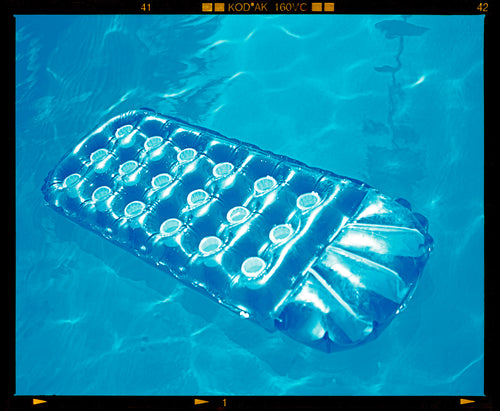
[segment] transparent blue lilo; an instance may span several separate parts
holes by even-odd
[[[328,352],[354,347],[375,338],[390,322],[411,297],[431,251],[433,241],[427,232],[427,220],[421,214],[413,213],[406,199],[393,200],[362,182],[310,167],[298,161],[261,150],[257,147],[146,109],[127,112],[109,120],[67,153],[46,179],[42,191],[49,205],[73,221],[126,249],[246,319],[251,319],[270,331],[278,330],[307,345]]]

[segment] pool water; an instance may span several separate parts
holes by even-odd
[[[16,16],[16,395],[482,395],[484,362],[484,257],[483,16],[270,15],[264,16]],[[409,305],[375,341],[349,351],[326,354],[241,319],[130,254],[60,216],[45,205],[40,189],[46,176],[64,154],[96,126],[123,111],[145,106],[323,169],[362,180],[389,195],[409,199],[415,211],[427,216],[435,245],[421,281]]]

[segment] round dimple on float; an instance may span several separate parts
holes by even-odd
[[[226,216],[227,220],[230,224],[235,224],[243,222],[250,214],[250,211],[246,208],[242,206],[237,206],[229,210]]]
[[[65,178],[63,182],[63,187],[66,188],[74,187],[80,180],[81,179],[81,175],[78,173],[73,173]]]
[[[163,138],[160,136],[155,136],[148,138],[144,143],[144,148],[147,152],[148,151],[155,149],[159,147],[163,144]]]
[[[192,148],[187,148],[180,151],[177,156],[177,159],[179,163],[186,163],[190,162],[194,160],[197,154],[196,150]]]
[[[126,205],[124,212],[127,217],[132,218],[136,217],[143,213],[146,207],[144,203],[140,201],[133,201]]]
[[[269,236],[270,240],[275,244],[278,244],[284,242],[292,236],[293,232],[293,230],[290,224],[282,224],[275,227],[270,231]]]
[[[264,260],[258,257],[251,257],[246,259],[243,263],[241,267],[241,271],[245,276],[250,278],[254,278],[261,274],[265,270],[266,264]]]
[[[108,150],[104,148],[102,148],[95,151],[90,155],[90,159],[92,163],[101,161],[102,160],[109,154]]]
[[[303,211],[313,208],[319,204],[321,200],[320,196],[316,192],[312,192],[310,193],[306,193],[299,196],[296,203],[298,208]]]
[[[127,136],[132,132],[133,128],[133,126],[129,124],[130,125],[125,125],[117,129],[115,133],[115,137],[118,139],[121,139]]]
[[[209,236],[204,238],[200,241],[199,248],[200,253],[206,256],[212,254],[216,252],[222,247],[222,243],[221,239],[215,236]]]
[[[133,173],[138,167],[138,163],[134,160],[130,160],[120,165],[119,170],[119,174],[123,176],[126,175]]]
[[[172,177],[168,174],[167,173],[163,173],[153,177],[151,181],[151,184],[153,188],[158,189],[162,188],[166,186],[172,181]]]
[[[161,224],[160,229],[160,233],[164,236],[171,236],[178,232],[182,226],[182,222],[178,219],[174,218],[171,218],[166,220]]]
[[[277,182],[274,178],[270,176],[266,176],[259,179],[254,182],[254,191],[256,195],[261,195],[266,193],[272,190],[277,186]]]
[[[106,186],[102,186],[93,191],[92,198],[94,202],[99,202],[107,200],[111,195],[112,191],[110,187]]]
[[[232,164],[228,162],[217,163],[213,168],[213,171],[212,171],[215,178],[222,178],[228,176],[232,172],[234,168],[233,164]]]
[[[209,194],[200,188],[189,193],[187,199],[189,206],[194,207],[201,205],[206,202],[207,202],[209,198]]]

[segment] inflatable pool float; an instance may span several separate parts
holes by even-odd
[[[66,154],[46,178],[42,191],[48,204],[66,217],[136,255],[246,319],[253,320],[269,331],[279,330],[298,341],[327,352],[350,348],[371,340],[385,328],[411,297],[432,249],[432,239],[427,232],[427,221],[421,214],[413,213],[407,200],[393,200],[365,183],[306,165],[298,161],[262,150],[255,146],[147,109],[139,109],[116,116],[99,127]]]

